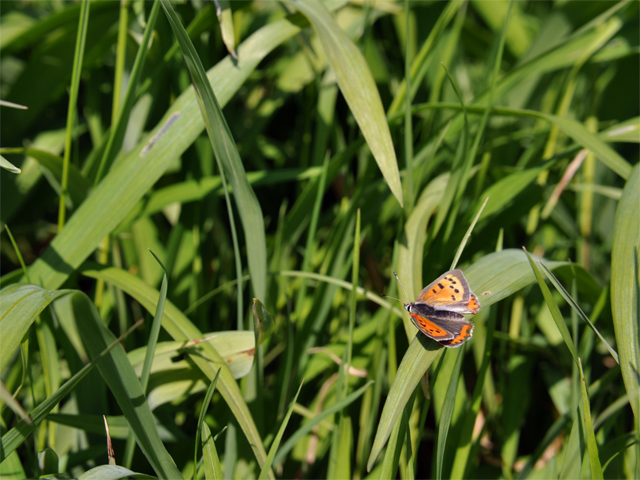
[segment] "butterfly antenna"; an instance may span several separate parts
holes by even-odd
[[[409,297],[400,280],[396,273],[397,272],[393,272],[393,273],[401,287],[407,297],[408,299]]]

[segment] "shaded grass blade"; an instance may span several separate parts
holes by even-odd
[[[65,198],[67,193],[68,177],[68,172],[71,154],[71,147],[74,127],[76,120],[76,114],[77,100],[82,70],[82,65],[86,40],[89,18],[90,4],[89,0],[83,0],[79,20],[73,64],[69,101],[67,115],[67,119],[61,185],[61,192],[59,204],[58,219],[58,230],[61,231],[65,223],[66,211]]]
[[[307,0],[288,2],[307,17],[317,33],[328,61],[336,75],[336,80],[345,99],[361,130],[386,182],[395,198],[403,206],[402,189],[396,156],[388,124],[378,91],[369,68],[360,50],[332,18],[323,3]]]

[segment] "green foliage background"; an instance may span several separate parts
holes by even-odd
[[[639,3],[631,1],[471,2],[391,1],[235,1],[174,3],[135,1],[3,2],[0,20],[2,123],[0,130],[2,251],[0,303],[1,422],[0,475],[11,479],[46,475],[123,478],[136,472],[163,478],[640,478],[640,332]],[[463,269],[482,306],[472,339],[461,348],[448,350],[418,333],[399,304],[380,297],[381,292],[406,300],[391,273],[397,271],[411,300],[432,279],[456,265]],[[108,464],[103,414],[115,449],[115,464]]]

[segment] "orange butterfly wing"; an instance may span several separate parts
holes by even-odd
[[[424,303],[439,310],[445,310],[460,313],[471,313],[475,314],[479,311],[480,305],[477,297],[471,290],[466,279],[461,270],[457,269],[445,273],[439,277],[433,282],[423,289],[418,296],[417,302]]]
[[[445,341],[454,339],[454,334],[442,328],[428,318],[417,313],[409,312],[413,322],[420,331],[431,338],[437,341]]]

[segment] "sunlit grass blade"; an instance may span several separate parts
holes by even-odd
[[[61,190],[58,215],[58,230],[62,230],[64,226],[66,217],[66,211],[65,198],[67,193],[68,177],[68,170],[70,163],[73,132],[76,121],[76,111],[82,68],[89,18],[90,4],[89,0],[83,0],[79,20],[74,56],[70,91],[67,115],[66,133],[61,183]]]
[[[224,476],[221,463],[218,456],[214,438],[207,424],[203,422],[198,430],[203,444],[203,461],[205,469],[205,477],[207,480],[211,479],[216,480],[223,480]]]
[[[291,402],[290,406],[284,418],[276,436],[271,446],[266,460],[262,468],[259,476],[259,480],[263,480],[267,478],[280,444],[294,407],[304,382],[303,380],[296,394]]]
[[[303,13],[314,27],[329,62],[336,75],[337,82],[344,97],[361,130],[387,184],[398,202],[402,205],[402,189],[396,156],[387,121],[378,90],[365,60],[359,49],[333,19],[324,5],[318,2],[306,0],[289,3]]]
[[[216,12],[220,26],[221,33],[223,41],[228,51],[233,57],[237,59],[237,54],[235,51],[235,39],[233,19],[233,12],[232,12],[229,0],[216,0]]]
[[[2,156],[0,154],[0,168],[2,168],[12,173],[17,174],[21,173],[21,169],[16,167],[7,160]]]
[[[631,407],[634,413],[636,430],[640,432],[640,383],[639,379],[640,365],[640,255],[640,166],[636,164],[624,188],[622,197],[617,207],[614,226],[611,272],[611,299],[614,328],[622,375]]]

